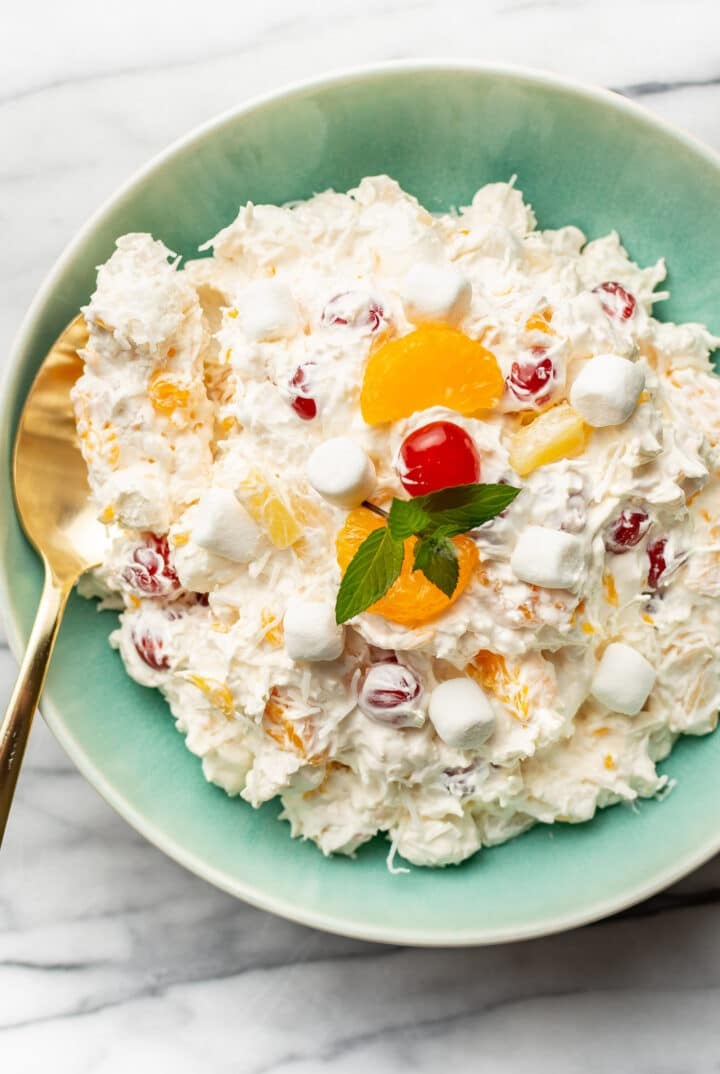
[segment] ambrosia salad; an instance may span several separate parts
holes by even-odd
[[[122,612],[112,639],[133,679],[162,691],[206,778],[255,806],[280,795],[293,835],[311,839],[326,853],[352,854],[377,833],[387,834],[391,850],[416,865],[447,865],[515,836],[536,822],[581,822],[611,803],[661,795],[670,788],[655,768],[680,734],[712,731],[720,704],[720,386],[708,359],[718,342],[702,325],[661,323],[651,316],[665,264],[639,269],[614,234],[589,242],[575,226],[539,232],[532,210],[512,183],[487,185],[460,211],[432,216],[390,178],[380,175],[344,195],[329,191],[288,207],[245,205],[235,221],[206,245],[212,255],[184,263],[150,234],[125,234],[100,272],[85,316],[90,329],[84,372],[74,391],[78,429],[107,543],[104,563],[81,587]]]

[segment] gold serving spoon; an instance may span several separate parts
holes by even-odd
[[[0,728],[0,844],[2,840],[33,717],[39,700],[60,622],[71,590],[82,573],[101,562],[103,530],[90,503],[86,465],[79,449],[70,393],[84,366],[78,352],[87,344],[88,329],[80,315],[69,324],[50,349],[31,388],[22,413],[14,447],[13,480],[16,505],[22,527],[44,562],[45,578],[39,607],[15,688]]]

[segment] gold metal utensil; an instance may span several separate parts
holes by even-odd
[[[78,444],[70,391],[83,369],[78,352],[87,344],[88,330],[81,315],[69,324],[49,351],[31,388],[22,413],[14,447],[13,479],[16,507],[25,532],[44,562],[45,580],[37,613],[16,686],[0,728],[0,844],[2,840],[33,716],[39,700],[56,636],[70,591],[81,574],[101,561],[103,528],[96,519],[89,498],[86,467]]]

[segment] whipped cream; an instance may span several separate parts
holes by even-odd
[[[536,822],[582,822],[607,805],[666,793],[669,779],[656,769],[680,734],[713,731],[720,706],[720,386],[708,359],[717,342],[702,325],[662,323],[651,316],[665,264],[641,268],[631,261],[615,233],[589,242],[575,226],[542,231],[514,184],[487,185],[459,212],[431,215],[393,181],[381,175],[344,194],[328,191],[291,207],[246,205],[196,260],[182,264],[162,243],[145,234],[125,235],[98,274],[97,289],[84,311],[91,333],[73,402],[93,495],[108,536],[103,564],[80,588],[122,611],[111,640],[135,681],[160,689],[206,778],[255,806],[279,795],[293,835],[311,839],[326,853],[350,853],[381,832],[403,858],[419,865],[447,865],[516,836]],[[464,593],[444,614],[412,630],[368,611],[338,631],[331,615],[340,579],[334,542],[352,503],[374,485],[374,497],[404,496],[395,461],[407,433],[436,420],[451,420],[468,432],[482,461],[482,481],[517,484],[523,490],[508,510],[473,533],[481,561]],[[368,355],[381,342],[443,318],[492,351],[507,381],[499,406],[475,418],[438,406],[388,425],[367,426],[360,413],[359,392]],[[512,464],[514,438],[531,418],[571,398],[588,418],[585,448],[519,476]],[[353,444],[337,492],[323,446],[337,437]]]

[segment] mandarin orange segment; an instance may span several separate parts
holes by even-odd
[[[453,595],[450,599],[428,580],[422,572],[412,570],[416,537],[405,541],[404,560],[400,576],[381,599],[367,610],[398,624],[411,628],[421,626],[446,611],[462,594],[468,586],[479,559],[476,545],[470,537],[460,536],[453,539],[459,558],[459,579]],[[344,573],[358,548],[371,532],[385,525],[383,519],[362,507],[351,511],[337,537],[336,544],[338,563]]]
[[[326,759],[321,753],[313,753],[312,749],[316,736],[316,726],[312,717],[294,721],[287,717],[288,703],[280,688],[273,687],[266,703],[262,721],[262,727],[266,735],[279,745],[281,749],[297,754],[309,764],[314,765],[323,763]]]
[[[448,326],[426,325],[400,338],[386,342],[371,354],[365,372],[361,391],[360,404],[364,420],[371,425],[394,421],[436,405],[447,407],[465,415],[492,408],[503,394],[504,380],[494,355],[479,342]]]
[[[224,683],[212,678],[207,678],[190,673],[185,676],[187,680],[206,696],[213,706],[217,708],[229,719],[234,716],[235,709],[233,696],[228,686]]]
[[[304,742],[291,722],[285,716],[285,708],[279,691],[274,687],[266,704],[263,716],[263,724],[265,733],[284,749],[288,749],[305,756],[306,751]]]
[[[466,673],[477,681],[481,686],[495,695],[501,702],[507,706],[513,716],[523,722],[528,718],[530,706],[529,687],[519,682],[519,666],[513,665],[511,669],[502,655],[486,650],[480,650],[474,659],[465,669]]]
[[[470,674],[483,687],[497,693],[507,688],[511,681],[511,677],[504,656],[487,650],[481,650],[476,655],[473,661],[466,669],[466,673]]]

